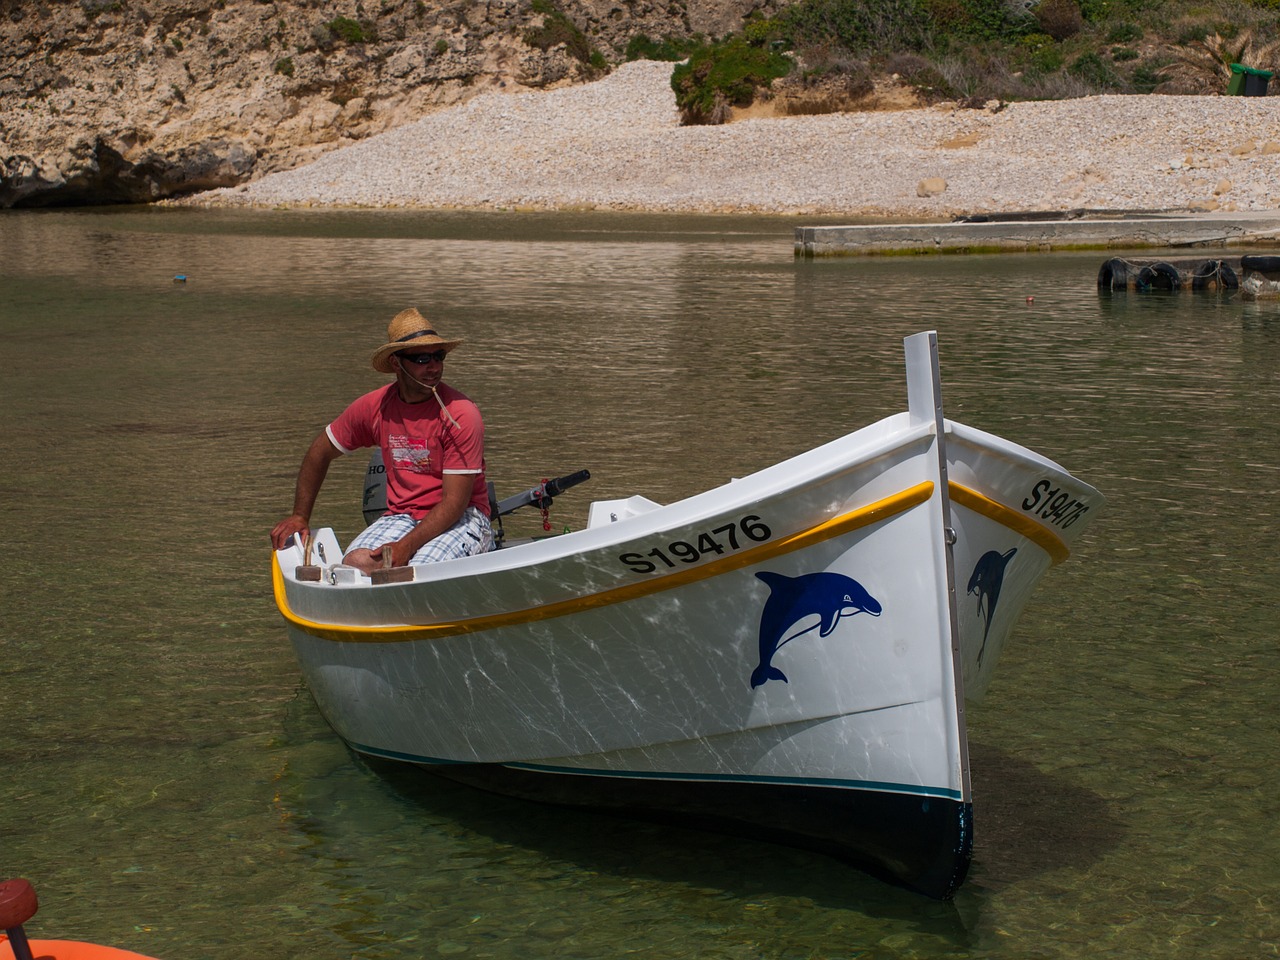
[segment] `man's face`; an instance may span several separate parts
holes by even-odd
[[[437,386],[441,380],[446,352],[443,350],[416,350],[410,349],[394,355],[397,366],[413,379],[430,386]]]

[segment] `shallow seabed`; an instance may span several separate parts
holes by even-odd
[[[594,215],[127,211],[0,214],[0,363],[5,457],[0,462],[0,534],[7,549],[1,598],[0,875],[31,878],[43,905],[28,934],[112,943],[162,958],[660,958],[1223,958],[1280,953],[1276,754],[1280,691],[1275,534],[1280,406],[1280,307],[1215,296],[1099,296],[1093,280],[1106,253],[794,262],[790,220]],[[436,316],[441,331],[469,342],[450,358],[447,378],[480,402],[488,423],[490,472],[503,495],[585,466],[594,479],[556,502],[554,528],[582,525],[589,501],[638,493],[666,502],[766,465],[903,407],[902,336],[938,329],[948,416],[1034,447],[1103,490],[1110,502],[1068,562],[1050,573],[1017,629],[987,699],[969,710],[977,843],[971,876],[952,905],[925,901],[817,856],[752,842],[519,803],[354,758],[326,727],[301,682],[269,591],[267,529],[290,507],[294,472],[307,441],[353,397],[381,382],[366,363],[392,313],[411,303]],[[358,530],[362,461],[335,464],[315,517],[348,538]]]

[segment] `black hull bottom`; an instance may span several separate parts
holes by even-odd
[[[965,878],[972,854],[972,804],[955,800],[898,793],[807,785],[719,781],[656,780],[644,778],[560,774],[488,764],[419,764],[432,773],[491,792],[546,803],[599,810],[811,850],[843,861],[886,881],[939,900],[949,900]]]

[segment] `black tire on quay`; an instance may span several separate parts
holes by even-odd
[[[1280,280],[1280,256],[1249,255],[1241,257],[1241,272],[1244,276],[1251,272],[1261,273],[1269,280]]]
[[[1208,260],[1198,265],[1192,276],[1192,291],[1200,291],[1214,289],[1237,289],[1239,285],[1239,279],[1235,272],[1226,262],[1219,260]]]
[[[1098,289],[1111,291],[1127,289],[1131,279],[1128,263],[1120,258],[1107,259],[1102,266],[1098,275],[1097,283]]]
[[[1181,289],[1182,283],[1181,275],[1175,267],[1165,262],[1157,262],[1143,267],[1139,272],[1137,278],[1137,289],[1142,290],[1164,290],[1177,291]]]

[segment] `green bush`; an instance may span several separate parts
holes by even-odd
[[[276,74],[288,77],[292,77],[295,71],[294,64],[291,57],[285,57],[276,61],[274,65],[273,72]]]
[[[943,32],[949,32],[957,30],[964,24],[967,15],[962,0],[921,0],[920,7],[922,13],[932,25],[934,29]]]
[[[724,41],[704,46],[693,52],[687,62],[675,67],[671,81],[683,122],[687,124],[719,123],[727,119],[728,107],[750,105],[759,89],[766,88],[776,79],[788,75],[793,65],[792,60],[774,49],[773,45],[759,46],[749,43],[742,36],[732,36]]]
[[[560,10],[552,5],[548,0],[534,0],[530,7],[534,13],[543,15],[543,22],[541,26],[531,28],[524,33],[523,38],[527,44],[544,51],[564,43],[568,54],[582,63],[592,65],[593,56],[603,62],[603,58],[596,55],[583,31]]]
[[[349,43],[364,43],[375,39],[373,31],[355,20],[344,17],[338,17],[324,24],[328,31],[335,37]]]
[[[1133,24],[1127,22],[1123,22],[1112,26],[1106,35],[1106,42],[1111,43],[1128,43],[1142,38],[1143,34],[1142,29]]]
[[[1111,68],[1095,52],[1088,52],[1080,56],[1067,67],[1067,72],[1072,76],[1100,90],[1114,89],[1120,86],[1119,79]]]
[[[1154,91],[1166,79],[1157,66],[1142,64],[1135,67],[1130,78],[1130,83],[1136,93],[1148,94]]]
[[[912,53],[900,53],[890,58],[886,63],[885,69],[891,73],[898,74],[904,82],[915,88],[921,95],[930,100],[958,96],[952,84],[932,62],[922,56]]]
[[[124,9],[123,0],[81,0],[81,7],[87,19],[92,21],[102,14],[119,12]]]
[[[963,34],[973,39],[995,42],[1013,42],[1026,33],[1035,32],[1036,26],[1034,18],[1017,12],[1015,8],[1003,0],[960,0],[966,14],[960,28]]]
[[[699,46],[700,40],[664,37],[661,41],[655,41],[644,34],[637,34],[628,43],[624,56],[627,61],[638,60],[666,61],[671,62],[683,60],[695,49]]]
[[[1079,5],[1073,0],[1043,0],[1035,9],[1035,19],[1041,30],[1058,41],[1066,40],[1078,34],[1083,28],[1084,22]]]
[[[787,71],[767,65],[785,50],[793,51],[808,76],[833,72],[843,63],[863,61],[872,74],[896,73],[927,96],[966,99],[1054,99],[1110,91],[1149,93],[1169,80],[1173,89],[1186,93],[1213,92],[1216,78],[1204,76],[1233,61],[1271,69],[1280,53],[1280,0],[1041,0],[1029,12],[1019,0],[795,0],[771,17],[751,16],[740,33],[691,51],[691,60],[672,77],[684,122],[717,122]],[[638,36],[628,48],[628,57],[675,59],[686,50]],[[1153,51],[1178,47],[1164,59],[1152,59]],[[894,63],[912,64],[909,70],[891,68]]]
[[[924,50],[931,40],[928,14],[921,0],[801,0],[801,2],[786,8],[770,21],[761,21],[754,40],[780,40],[788,47],[833,43],[856,55],[868,55],[887,49]],[[958,0],[962,5],[979,0]]]
[[[1053,73],[1061,69],[1065,61],[1065,57],[1062,47],[1047,34],[1033,33],[1022,36],[1012,50],[1012,58],[1019,67],[1037,75],[1043,75]]]
[[[1087,23],[1102,24],[1122,20],[1149,22],[1166,15],[1169,8],[1169,0],[1079,0],[1082,14]]]

